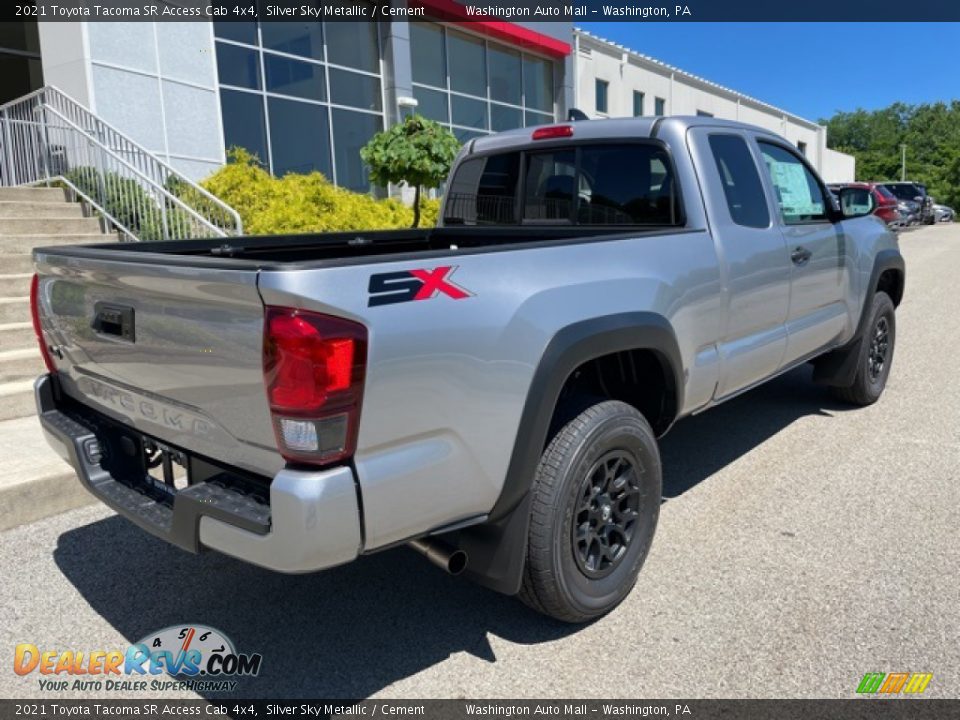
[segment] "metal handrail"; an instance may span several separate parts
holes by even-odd
[[[125,240],[159,240],[242,235],[242,221],[235,210],[56,88],[48,86],[0,106],[0,186],[32,185],[61,183],[100,214],[110,229],[115,229]]]

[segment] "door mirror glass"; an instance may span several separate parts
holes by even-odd
[[[875,208],[874,198],[872,192],[867,188],[847,187],[839,190],[839,204],[844,218],[853,218],[865,216],[871,214]]]

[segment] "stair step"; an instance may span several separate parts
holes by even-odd
[[[41,357],[39,348],[25,348],[21,349],[0,351],[0,383],[12,382],[24,380],[33,379],[45,372],[45,366]]]
[[[13,201],[6,201],[0,200],[0,218],[25,219],[60,218],[66,218],[83,217],[83,209],[79,203],[69,203],[62,201],[57,202]]]
[[[114,235],[106,235],[98,233],[72,233],[68,234],[40,234],[0,235],[0,256],[12,253],[28,253],[38,247],[53,247],[62,245],[91,244],[117,241]],[[7,272],[13,272],[5,266],[4,260],[0,258],[0,270]]]
[[[0,218],[0,236],[7,235],[19,236],[26,235],[76,234],[97,233],[101,231],[99,219],[92,217],[54,217],[50,218],[25,219],[21,218]],[[0,238],[1,243],[4,238]]]
[[[0,456],[3,460],[3,472],[0,476],[0,530],[9,528],[94,502],[94,497],[84,490],[71,467],[66,463],[47,445],[38,418],[34,416],[0,421]]]
[[[4,253],[2,249],[2,243],[0,243],[0,272],[16,274],[25,273],[33,273],[34,269],[32,256],[29,252],[15,253]]]
[[[33,390],[33,380],[22,380],[0,384],[0,422],[14,418],[26,417],[36,413],[36,408]]]
[[[5,273],[0,275],[0,296],[4,296],[8,297],[29,295],[32,273]],[[1,274],[4,268],[0,268]]]
[[[0,297],[0,323],[8,323],[31,322],[31,317],[29,301],[29,296],[23,297]]]
[[[52,202],[65,200],[65,194],[63,188],[31,187],[0,187],[0,201],[50,201]]]
[[[0,351],[37,347],[37,342],[33,327],[32,322],[13,322],[0,324]]]

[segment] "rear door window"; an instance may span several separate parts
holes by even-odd
[[[663,146],[653,143],[593,143],[577,146],[569,144],[543,150],[536,148],[466,160],[460,165],[451,183],[445,210],[445,222],[465,224],[488,224],[613,225],[677,226],[682,223],[682,214],[672,162]]]
[[[717,134],[709,136],[709,142],[732,221],[741,226],[757,228],[767,228],[770,223],[769,212],[760,177],[756,165],[745,140],[741,136],[726,134]]]

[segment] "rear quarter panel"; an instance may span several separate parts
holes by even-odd
[[[478,518],[492,509],[502,487],[533,374],[550,339],[566,325],[607,315],[642,310],[663,314],[675,330],[687,369],[700,347],[720,329],[720,280],[713,242],[707,231],[697,231],[477,253],[454,251],[435,257],[385,263],[261,273],[259,289],[266,304],[295,306],[351,317],[369,328],[368,368],[355,462],[364,511],[366,550],[382,547],[457,522]],[[427,300],[368,307],[368,288],[371,274],[454,266],[450,279],[472,294],[458,301],[441,293]]]

